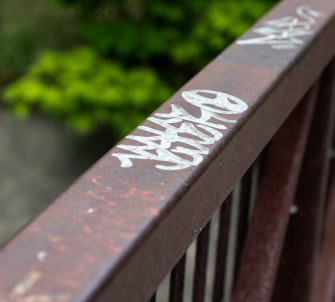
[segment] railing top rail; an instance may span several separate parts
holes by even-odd
[[[287,0],[282,2],[177,92],[82,176],[74,184],[13,238],[0,252],[0,302],[7,302],[32,297],[44,297],[44,301],[105,301],[108,296],[119,302],[128,301],[145,301],[176,262],[247,169],[331,60],[335,53],[335,2],[327,0]]]

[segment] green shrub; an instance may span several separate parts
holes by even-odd
[[[0,7],[0,83],[5,83],[14,79],[26,71],[27,66],[32,62],[37,52],[47,48],[58,49],[60,50],[75,46],[78,36],[74,10],[65,8],[52,9],[48,1],[42,0],[0,0]]]
[[[26,117],[32,108],[37,108],[40,112],[57,115],[73,128],[81,132],[91,132],[100,124],[110,125],[118,138],[125,135],[163,102],[170,95],[235,39],[247,29],[278,0],[169,0],[155,1],[131,0],[53,0],[55,5],[63,9],[71,9],[76,19],[78,38],[85,47],[78,47],[70,51],[60,52],[50,51],[42,52],[39,58],[30,68],[26,74],[8,87],[5,91],[4,97],[17,116]]]
[[[112,57],[116,57],[125,64],[144,63],[154,65],[160,70],[166,67],[158,60],[163,59],[182,66],[188,65],[192,72],[196,72],[216,56],[222,50],[247,29],[269,9],[278,1],[276,0],[163,0],[159,1],[127,0],[54,0],[56,3],[75,8],[77,13],[79,31],[83,40],[100,53]]]
[[[94,52],[88,48],[79,48],[74,50],[62,53],[52,52],[44,52],[38,61],[33,64],[28,73],[15,83],[8,87],[4,95],[7,104],[11,106],[15,115],[20,118],[26,118],[33,107],[44,113],[57,115],[63,119],[66,123],[79,132],[86,133],[96,129],[98,125],[111,125],[117,138],[121,138],[136,126],[152,111],[169,97],[172,91],[162,82],[154,71],[146,67],[138,67],[124,70],[120,65],[101,58]]]

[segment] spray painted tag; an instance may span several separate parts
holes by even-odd
[[[133,165],[131,159],[142,159],[168,162],[171,165],[156,165],[156,168],[164,170],[179,170],[198,165],[203,159],[203,155],[208,154],[209,150],[208,145],[213,144],[224,136],[219,130],[223,130],[227,129],[224,123],[236,123],[236,120],[226,118],[221,115],[238,114],[244,112],[248,107],[246,103],[238,98],[224,93],[210,90],[191,90],[182,92],[182,97],[189,103],[199,108],[202,116],[198,118],[190,114],[179,105],[171,104],[171,113],[156,113],[154,117],[149,117],[148,120],[164,128],[165,132],[145,126],[139,126],[138,128],[151,134],[151,136],[141,136],[129,135],[125,137],[141,143],[141,146],[127,145],[117,145],[117,147],[134,153],[115,153],[111,154],[121,160],[121,167],[128,168]],[[191,149],[181,146],[177,146],[171,149],[171,143],[181,143],[189,145]],[[197,139],[189,138],[179,135],[184,133],[197,137]],[[211,94],[215,98],[210,98],[200,95],[199,93]],[[177,155],[184,154],[192,158],[191,161]],[[181,122],[179,128],[172,125]],[[217,123],[209,122],[210,119],[214,119]],[[155,151],[155,154],[147,151]]]
[[[264,44],[269,45],[275,49],[295,49],[296,45],[300,45],[305,42],[297,37],[312,35],[314,33],[311,29],[312,25],[316,23],[316,18],[321,17],[323,13],[311,9],[310,5],[304,5],[298,7],[296,10],[297,17],[289,16],[279,19],[264,22],[264,26],[253,29],[253,32],[263,35],[261,37],[243,40],[239,40],[235,43],[239,45],[260,45]]]

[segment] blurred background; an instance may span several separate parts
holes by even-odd
[[[158,1],[132,0],[1,0],[0,5],[0,178],[0,244],[4,242],[58,195],[97,160],[135,127],[179,88],[246,30],[274,5],[279,0],[162,0]]]

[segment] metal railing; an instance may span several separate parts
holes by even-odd
[[[335,248],[333,241],[335,212],[335,185],[333,180],[332,149],[335,91],[335,2],[330,0],[310,0],[307,4],[297,0],[284,0],[177,92],[17,234],[0,250],[0,302],[41,302],[92,301],[143,302],[156,300],[155,292],[170,270],[169,302],[184,301],[186,250],[197,237],[195,267],[191,277],[192,293],[189,298],[196,302],[207,301],[257,302],[262,301],[332,301],[334,296]],[[215,229],[208,223],[217,209]],[[213,273],[209,274],[208,258],[212,258]]]

